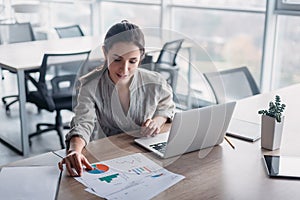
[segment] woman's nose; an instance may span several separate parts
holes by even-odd
[[[122,71],[127,72],[129,67],[129,63],[128,62],[124,62],[121,68]]]

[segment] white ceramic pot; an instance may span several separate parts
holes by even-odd
[[[284,121],[284,115],[282,118],[280,123],[276,121],[276,119],[272,117],[270,117],[266,115],[262,115],[261,126],[261,147],[270,150],[275,150],[280,148],[281,143],[282,133]]]

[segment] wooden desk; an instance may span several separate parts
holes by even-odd
[[[11,146],[15,150],[21,153],[26,156],[29,152],[28,135],[27,122],[25,106],[26,100],[25,92],[25,88],[24,81],[25,83],[24,71],[39,68],[41,64],[43,57],[44,53],[65,53],[81,51],[93,50],[97,47],[101,46],[102,39],[99,37],[93,37],[85,36],[87,37],[68,38],[64,39],[48,40],[38,41],[19,43],[12,44],[0,45],[0,66],[5,69],[9,70],[17,74],[18,85],[19,103],[19,107],[21,130],[21,150],[17,145],[10,142],[0,136],[0,139],[3,140]]]
[[[300,195],[300,180],[276,179],[269,178],[266,172],[262,158],[263,154],[289,155],[300,156],[300,129],[297,115],[300,110],[300,96],[296,95],[300,90],[300,83],[271,93],[254,96],[243,100],[238,101],[234,114],[235,118],[243,119],[255,122],[259,122],[261,116],[256,113],[260,109],[267,108],[269,101],[273,100],[276,94],[280,94],[283,102],[287,104],[281,149],[276,151],[266,151],[260,148],[260,140],[256,142],[252,143],[232,138],[229,139],[235,144],[235,151],[225,142],[215,147],[183,155],[184,156],[167,159],[161,159],[146,151],[142,148],[133,143],[132,137],[123,134],[95,141],[89,144],[87,148],[88,158],[92,162],[110,159],[138,152],[144,152],[149,157],[171,171],[177,173],[184,175],[185,179],[157,196],[153,199],[261,199],[297,199]],[[96,199],[98,198],[84,191],[84,186],[76,182],[74,179],[64,175],[62,181],[58,199]]]
[[[135,144],[132,137],[125,134],[122,134],[91,142],[87,147],[85,153],[90,162],[101,161],[139,152],[143,152],[147,156],[160,164],[170,171],[184,175],[185,179],[157,196],[153,199],[243,199],[298,199],[300,195],[300,180],[276,179],[269,178],[266,172],[262,158],[263,154],[288,155],[300,156],[300,150],[299,146],[300,138],[298,117],[297,115],[300,109],[300,96],[296,94],[300,91],[300,84],[299,84],[268,94],[264,94],[238,101],[234,115],[237,118],[253,121],[259,121],[261,117],[257,114],[257,110],[267,107],[269,101],[274,99],[275,94],[281,95],[282,101],[287,104],[281,149],[276,151],[266,151],[260,148],[260,140],[256,142],[252,143],[232,138],[229,139],[235,144],[235,151],[225,142],[215,147],[186,154],[182,156],[168,159],[161,159],[143,149]],[[99,198],[84,191],[85,187],[72,178],[67,176],[65,170],[62,180],[58,197],[59,200],[70,199],[97,199]]]

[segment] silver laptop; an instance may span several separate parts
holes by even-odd
[[[170,131],[165,133],[161,133],[154,137],[144,137],[133,140],[140,145],[153,152],[159,156],[163,158],[167,158],[202,149],[214,146],[222,143],[234,110],[236,102],[231,102],[224,104],[218,104],[218,105],[200,108],[179,112],[175,114]]]

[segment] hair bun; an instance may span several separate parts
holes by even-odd
[[[121,23],[129,23],[129,21],[127,20],[122,20]]]

